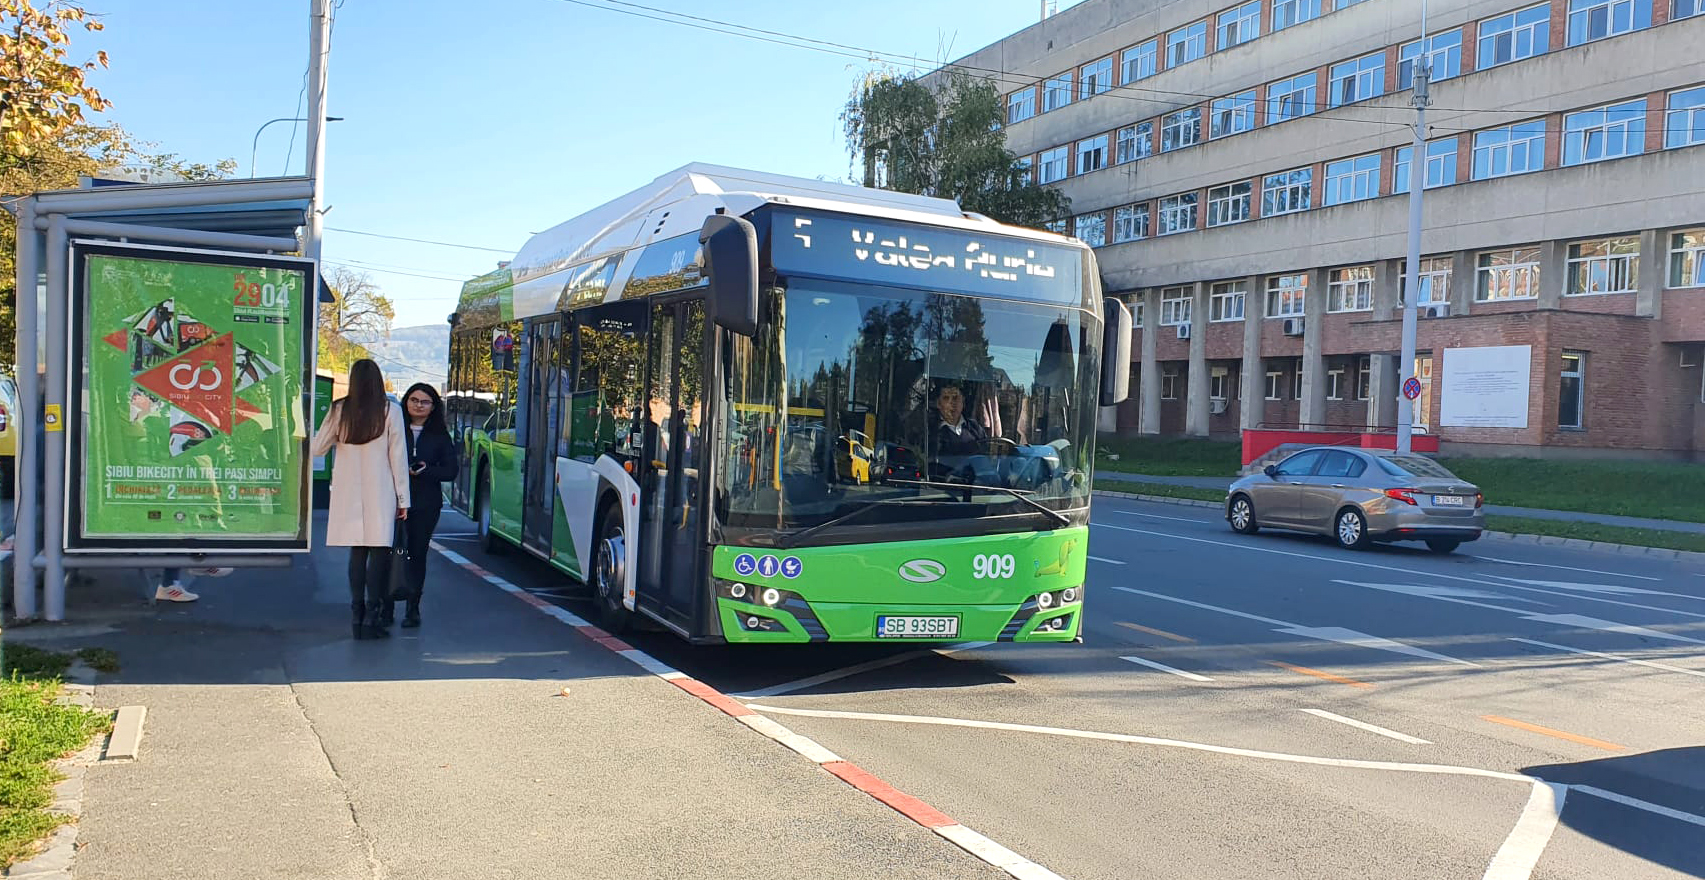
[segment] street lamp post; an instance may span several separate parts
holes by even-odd
[[[1425,112],[1430,100],[1430,45],[1426,28],[1426,4],[1423,0],[1421,10],[1421,50],[1414,62],[1412,73],[1414,85],[1412,103],[1416,110],[1409,171],[1410,207],[1406,271],[1402,305],[1398,407],[1396,450],[1404,454],[1412,451],[1414,400],[1409,397],[1409,385],[1414,376],[1417,342],[1420,246],[1423,218],[1423,196],[1426,174],[1426,133]]]
[[[251,156],[251,178],[255,178],[255,166],[258,149],[258,139],[267,127],[274,123],[287,121],[294,122],[308,122],[308,118],[277,118],[264,123],[255,133],[252,145]],[[324,116],[326,122],[343,121],[342,117]]]

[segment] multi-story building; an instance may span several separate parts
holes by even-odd
[[[1416,374],[1423,382],[1414,420],[1462,451],[1624,450],[1705,456],[1705,28],[1705,0],[1430,0],[1422,38],[1422,0],[1088,0],[955,62],[962,68],[996,77],[1006,95],[1008,147],[1028,158],[1037,180],[1070,196],[1074,214],[1058,227],[1096,247],[1107,291],[1130,302],[1140,328],[1131,399],[1103,427],[1124,432],[1227,436],[1252,428],[1388,429],[1396,423],[1410,184],[1425,185]],[[1422,53],[1430,60],[1432,82],[1425,156],[1413,157],[1412,76]]]

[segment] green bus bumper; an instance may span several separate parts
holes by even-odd
[[[1068,642],[1076,640],[1081,632],[1083,604],[1081,587],[1075,601],[1040,611],[1034,596],[1018,606],[960,606],[949,609],[936,606],[877,604],[812,603],[796,598],[773,607],[719,597],[718,606],[724,637],[729,643],[898,642],[935,644],[973,641],[996,642]],[[886,637],[876,636],[877,617],[889,615],[950,616],[959,619],[958,634],[947,639]]]

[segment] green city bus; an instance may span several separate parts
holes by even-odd
[[[1077,239],[997,224],[948,200],[695,164],[529,239],[511,262],[466,283],[452,322],[446,405],[463,465],[450,493],[490,553],[516,546],[588,585],[602,624],[618,631],[638,614],[694,642],[750,643],[913,640],[1072,641],[1081,630],[1096,415],[1126,397],[1132,320],[1120,302],[1102,298],[1094,255]]]

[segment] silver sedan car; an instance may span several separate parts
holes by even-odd
[[[1346,548],[1361,549],[1374,542],[1422,540],[1435,552],[1450,553],[1462,543],[1478,539],[1484,527],[1483,496],[1475,485],[1462,480],[1431,459],[1416,455],[1356,448],[1322,447],[1301,450],[1261,473],[1243,477],[1229,486],[1225,511],[1227,520],[1235,531],[1249,535],[1264,527],[1327,535]]]

